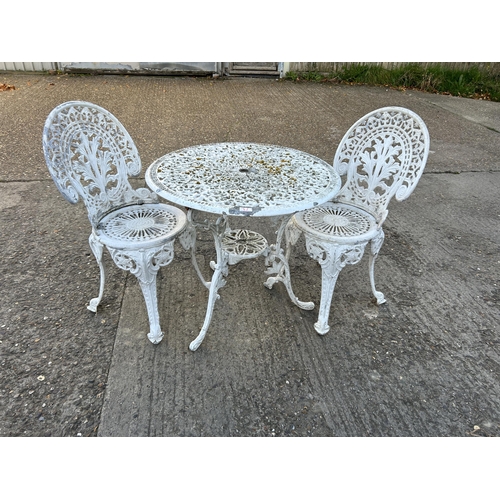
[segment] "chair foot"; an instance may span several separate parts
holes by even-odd
[[[89,304],[87,307],[87,309],[95,313],[97,312],[97,307],[100,302],[100,298],[99,297],[91,299]]]
[[[159,331],[155,332],[150,331],[147,335],[148,339],[152,342],[150,343],[156,344],[160,343],[164,336],[163,332]]]
[[[323,324],[319,322],[314,323],[314,327],[317,333],[321,335],[324,335],[329,332],[330,328],[331,327],[327,324]]]
[[[196,351],[201,344],[205,335],[202,336],[202,337],[198,339],[198,338],[194,340],[190,343],[189,348],[192,352]]]
[[[386,303],[386,300],[383,293],[381,292],[376,291],[374,294],[377,302],[377,305],[382,305],[380,304]]]

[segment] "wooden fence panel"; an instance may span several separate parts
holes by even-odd
[[[381,66],[388,69],[392,69],[411,63],[403,62],[290,62],[288,65],[288,71],[292,72],[311,72],[328,73],[338,71],[343,68],[355,65],[372,65]],[[438,64],[451,69],[465,70],[472,67],[477,67],[490,73],[496,75],[500,75],[500,62],[414,62],[410,64],[418,64],[425,67]]]

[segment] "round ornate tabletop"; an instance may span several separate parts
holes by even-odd
[[[149,187],[165,199],[180,206],[217,214],[257,216],[269,216],[282,215],[304,210],[325,202],[333,198],[340,188],[341,181],[339,176],[328,163],[310,154],[290,148],[271,145],[235,142],[198,145],[168,153],[151,164],[146,173],[146,181]]]

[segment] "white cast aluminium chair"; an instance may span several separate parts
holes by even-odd
[[[375,289],[374,264],[384,240],[383,224],[388,214],[388,205],[393,196],[399,201],[406,199],[414,190],[421,176],[428,157],[430,141],[427,127],[419,116],[407,109],[399,107],[385,107],[369,113],[360,119],[348,130],[338,147],[334,159],[334,169],[345,178],[342,188],[332,201],[294,215],[286,231],[288,247],[296,242],[300,235],[304,233],[308,255],[319,263],[322,269],[321,297],[318,319],[314,326],[316,331],[324,336],[329,330],[328,320],[333,293],[339,273],[346,264],[356,264],[361,260],[366,245],[370,242],[369,273],[372,291],[379,305],[386,301],[384,295]]]
[[[157,299],[156,278],[160,266],[168,265],[174,257],[174,239],[184,231],[188,220],[182,210],[159,202],[157,196],[146,188],[133,189],[128,180],[128,176],[138,176],[141,170],[141,161],[135,144],[122,124],[109,111],[88,102],[72,101],[57,106],[47,117],[43,133],[43,150],[49,171],[57,187],[67,201],[76,204],[81,196],[86,207],[92,228],[89,243],[100,268],[100,288],[98,297],[91,299],[88,309],[95,312],[103,296],[105,277],[103,262],[103,247],[107,248],[115,264],[120,268],[129,271],[136,276],[140,284],[146,304],[150,325],[149,340],[156,345],[164,337],[160,327]]]

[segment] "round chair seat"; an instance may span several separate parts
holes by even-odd
[[[152,204],[135,205],[123,207],[104,216],[99,223],[96,229],[96,235],[103,244],[116,248],[148,248],[163,244],[175,237],[178,233],[184,229],[187,223],[187,217],[183,211],[175,207],[163,204]]]
[[[240,229],[236,230],[231,230],[225,233],[222,238],[222,247],[225,252],[231,255],[236,256],[240,259],[248,259],[260,256],[268,249],[268,242],[262,235],[256,232],[244,229]]]
[[[319,206],[301,212],[294,215],[293,222],[304,232],[312,234],[321,239],[334,242],[349,243],[354,243],[371,239],[375,234],[377,230],[377,223],[375,217],[360,208],[340,203],[328,202]]]

